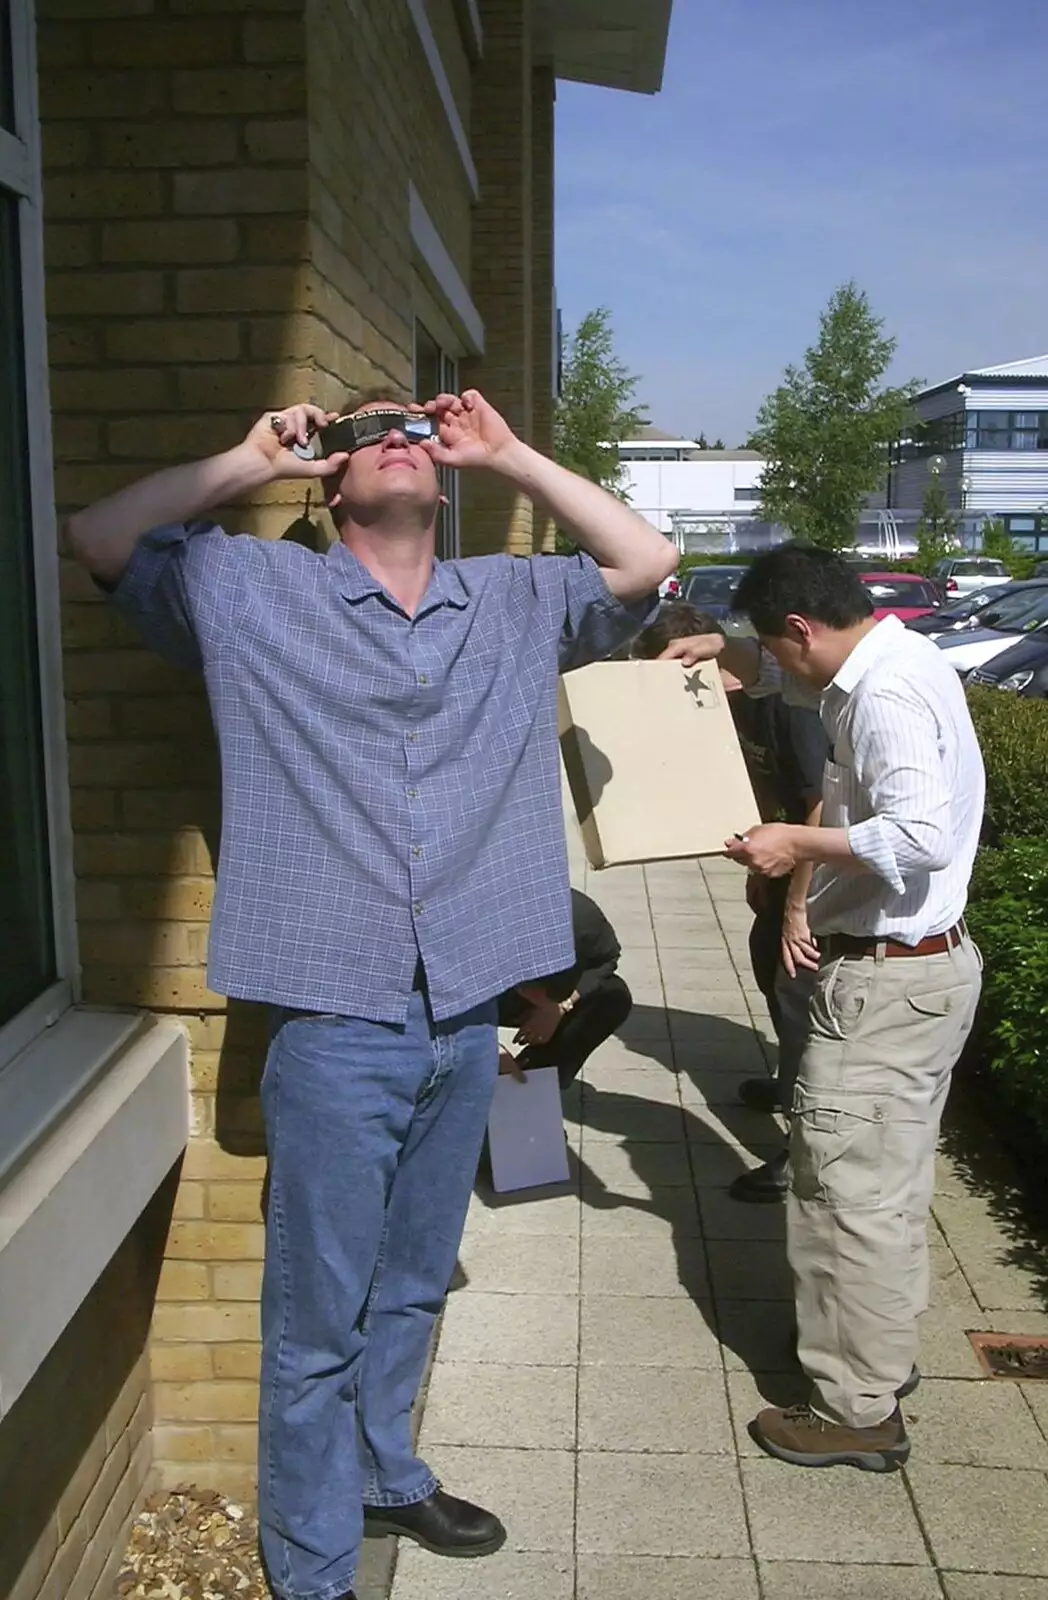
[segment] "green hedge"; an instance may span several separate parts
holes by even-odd
[[[984,843],[995,847],[1008,838],[1048,839],[1048,702],[1022,698],[996,689],[972,687],[968,693],[969,704],[986,765],[987,781],[986,819],[983,836]]]
[[[977,1061],[993,1074],[1001,1098],[1048,1148],[1048,701],[1026,701],[1001,691],[971,689],[969,700],[987,771],[987,805],[983,839],[972,882],[967,919],[985,960],[983,995],[973,1043]]]

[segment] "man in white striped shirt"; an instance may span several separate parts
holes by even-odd
[[[771,823],[726,843],[730,857],[772,877],[815,863],[807,911],[821,954],[805,1052],[793,1103],[788,1239],[796,1286],[800,1361],[813,1385],[810,1405],[763,1411],[750,1429],[767,1453],[797,1465],[849,1464],[883,1472],[903,1464],[910,1451],[898,1398],[916,1386],[917,1318],[928,1306],[927,1218],[932,1196],[935,1148],[952,1072],[973,1023],[981,982],[981,961],[962,920],[982,819],[985,786],[982,760],[959,679],[932,642],[903,628],[895,617],[875,623],[866,591],[844,561],[825,552],[790,544],[757,559],[740,584],[736,601],[783,672],[822,692],[821,713],[832,747],[824,781],[822,823],[818,828]],[[718,652],[696,639],[691,660]]]

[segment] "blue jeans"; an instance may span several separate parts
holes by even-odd
[[[412,1448],[411,1412],[425,1366],[430,1335],[453,1273],[497,1074],[495,1001],[445,1023],[433,1024],[423,994],[415,992],[405,1026],[346,1017],[277,1013],[262,1086],[269,1164],[266,1252],[262,1297],[259,1495],[261,1542],[271,1584],[282,1600],[335,1600],[351,1587],[362,1534],[363,1507],[411,1504],[433,1493],[437,1481]]]

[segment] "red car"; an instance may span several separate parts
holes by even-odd
[[[938,588],[931,580],[916,574],[897,573],[862,573],[860,577],[874,604],[874,614],[877,620],[893,614],[905,622],[926,615],[939,608],[943,601]]]

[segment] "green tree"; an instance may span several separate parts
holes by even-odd
[[[696,441],[697,448],[701,451],[707,451],[710,447],[704,432],[700,432]]]
[[[1001,519],[989,519],[982,526],[981,551],[984,556],[1005,562],[1010,571],[1017,554],[1015,546]]]
[[[952,513],[940,475],[936,473],[931,476],[924,494],[920,520],[915,531],[917,543],[916,565],[923,574],[930,575],[937,563],[949,556],[955,550],[958,521]]]
[[[618,453],[618,442],[633,435],[646,420],[644,408],[634,402],[639,381],[615,354],[610,311],[603,306],[583,316],[570,341],[563,372],[562,391],[555,413],[556,460],[625,499],[622,487],[623,472]]]
[[[718,437],[710,448],[714,450],[724,450],[725,446],[723,440]]]
[[[781,385],[764,401],[748,445],[765,456],[760,514],[765,520],[782,522],[795,538],[835,550],[851,547],[863,503],[884,477],[888,444],[901,432],[917,382],[888,387],[880,383],[895,351],[896,341],[883,335],[883,322],[875,317],[865,294],[850,282],[836,290],[820,318],[819,338],[806,353],[803,367],[787,366]]]

